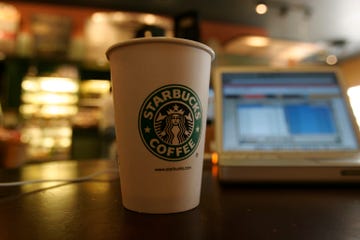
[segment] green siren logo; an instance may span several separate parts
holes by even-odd
[[[143,142],[150,152],[162,159],[169,161],[178,161],[183,160],[195,152],[200,139],[202,127],[202,112],[201,103],[196,93],[187,87],[182,85],[167,85],[152,92],[142,105],[139,115],[139,131]]]

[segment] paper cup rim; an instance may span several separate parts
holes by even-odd
[[[148,38],[136,38],[122,42],[117,43],[109,47],[105,53],[108,60],[110,59],[111,52],[115,49],[121,47],[138,44],[147,43],[162,43],[179,44],[186,45],[202,49],[209,53],[210,57],[211,55],[211,60],[214,60],[215,56],[215,53],[213,49],[212,49],[208,46],[202,43],[195,41],[187,39],[171,37],[150,37]]]

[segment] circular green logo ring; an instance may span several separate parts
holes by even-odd
[[[151,153],[160,158],[167,161],[178,161],[186,159],[194,153],[198,146],[201,137],[202,125],[202,108],[200,99],[193,90],[183,85],[171,84],[162,87],[154,91],[146,98],[141,107],[139,112],[138,123],[139,133],[144,144]]]

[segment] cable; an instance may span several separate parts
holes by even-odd
[[[99,171],[92,173],[92,174],[81,177],[69,179],[42,179],[32,180],[22,181],[12,182],[0,183],[0,187],[4,187],[19,186],[31,184],[41,183],[56,182],[81,182],[85,181],[94,180],[97,176],[109,173],[113,173],[118,172],[117,170],[113,169],[107,169]]]

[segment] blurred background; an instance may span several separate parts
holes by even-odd
[[[69,159],[110,158],[114,156],[114,136],[109,67],[104,53],[108,47],[114,43],[149,34],[153,36],[173,36],[186,38],[202,42],[213,48],[217,55],[213,66],[232,65],[272,65],[284,67],[302,65],[334,65],[341,69],[355,113],[359,112],[360,80],[360,31],[358,31],[360,22],[360,2],[356,0],[259,0],[149,0],[145,1],[117,0],[36,0],[34,1],[0,1],[0,92],[1,110],[0,153],[1,167],[16,167],[28,162],[37,162]],[[210,111],[208,117],[207,151],[211,151],[213,114],[211,110],[213,93],[210,85]]]

